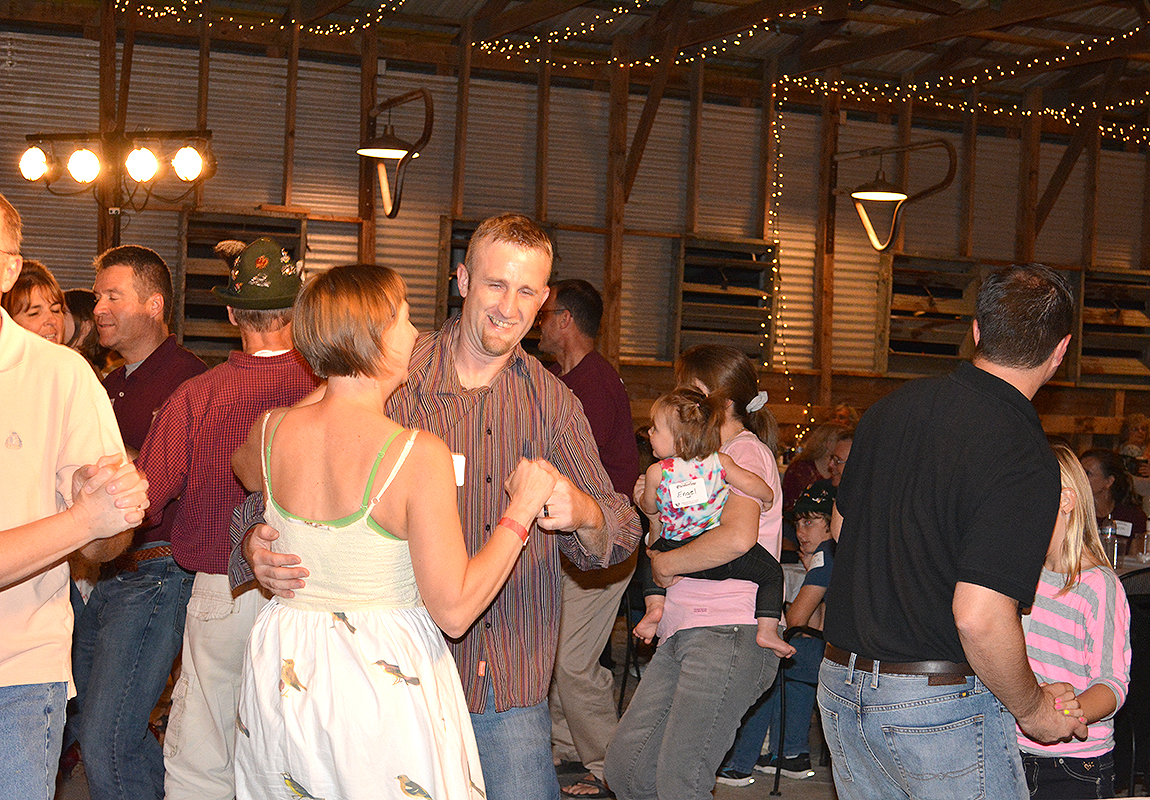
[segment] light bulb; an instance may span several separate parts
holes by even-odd
[[[31,146],[23,153],[19,164],[21,173],[27,181],[36,181],[43,177],[48,171],[47,155],[39,146]]]
[[[156,175],[159,168],[159,162],[153,151],[146,147],[140,147],[135,149],[127,156],[125,164],[129,177],[138,182],[146,182],[152,180]]]
[[[92,151],[86,148],[75,150],[69,159],[67,167],[69,172],[78,183],[84,184],[91,183],[100,174],[101,166],[99,159]]]
[[[200,176],[203,170],[203,158],[197,149],[189,145],[180,149],[173,158],[172,163],[173,170],[179,179],[186,182],[194,181]]]

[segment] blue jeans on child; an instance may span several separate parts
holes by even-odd
[[[64,727],[68,688],[64,682],[0,687],[0,797],[24,800],[50,800],[54,795]]]
[[[559,800],[559,788],[551,750],[551,716],[546,700],[533,706],[496,712],[494,692],[490,682],[483,713],[470,715],[477,743],[488,800]]]
[[[840,800],[913,797],[919,800],[951,800],[958,797],[1027,800],[1028,795],[1017,743],[1014,718],[976,676],[956,684],[930,685],[930,676],[867,673],[823,659],[817,695],[825,737],[830,751],[835,785]]]
[[[1035,800],[1057,799],[1066,797],[1085,798],[1109,798],[1115,796],[1113,751],[1100,756],[1085,758],[1039,756],[1022,752],[1023,765],[1031,798]]]
[[[753,706],[737,732],[733,747],[724,765],[740,773],[750,773],[758,760],[766,737],[770,733],[770,755],[779,755],[779,730],[782,719],[781,690],[784,674],[787,681],[785,739],[781,755],[787,758],[809,753],[809,736],[819,670],[824,648],[823,640],[799,634],[790,641],[796,649],[796,654],[780,663],[779,676],[771,687]]]

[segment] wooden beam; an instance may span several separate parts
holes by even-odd
[[[201,0],[201,18],[198,25],[199,39],[196,128],[202,130],[207,128],[210,79],[211,30],[211,0]],[[203,201],[204,182],[200,182],[195,188],[193,198],[193,206],[200,206]]]
[[[627,121],[629,90],[629,68],[625,62],[613,64],[610,71],[610,89],[605,220],[606,229],[603,289],[604,313],[598,345],[605,358],[618,365],[620,349],[621,327],[621,299],[624,237],[625,178],[627,139]],[[615,56],[621,56],[627,49],[626,34],[616,38],[612,49]]]
[[[472,41],[481,42],[500,38],[508,34],[547,20],[590,2],[590,0],[530,0],[509,10],[504,11],[493,17],[473,20]]]
[[[1141,228],[1140,269],[1150,270],[1150,147],[1146,148],[1143,162],[1144,166],[1142,207]]]
[[[1120,75],[1126,66],[1123,59],[1116,59],[1111,62],[1103,85],[1097,93],[1097,106],[1079,120],[1079,129],[1065,149],[1059,163],[1052,174],[1035,211],[1035,235],[1040,233],[1054,205],[1084,148],[1090,140],[1097,139],[1102,115],[1102,109],[1108,102]]]
[[[766,19],[781,17],[820,5],[809,0],[759,0],[748,5],[739,7],[713,16],[705,17],[688,25],[682,44],[685,48],[745,31]]]
[[[358,156],[358,215],[361,220],[357,240],[357,261],[361,263],[376,263],[376,189],[377,169],[373,159]],[[360,63],[360,106],[359,125],[360,143],[365,142],[376,135],[376,118],[371,114],[377,103],[377,82],[379,55],[379,46],[375,28],[367,27],[360,34],[362,51]]]
[[[969,258],[973,255],[974,204],[974,188],[976,173],[978,110],[979,90],[975,87],[967,91],[967,105],[970,110],[963,118],[960,164],[960,201],[958,243],[958,251],[961,256]]]
[[[292,194],[294,175],[294,162],[296,131],[296,113],[298,93],[298,78],[301,28],[300,21],[300,0],[291,0],[290,10],[291,22],[286,31],[288,37],[287,70],[286,82],[282,197],[284,206],[292,206]]]
[[[309,25],[351,4],[353,0],[302,0],[300,11],[302,20],[304,25]]]
[[[698,234],[698,227],[702,144],[701,138],[705,75],[704,61],[697,58],[692,64],[689,81],[689,98],[690,96],[685,215],[684,227],[689,233]]]
[[[1027,76],[1036,76],[1047,72],[1071,69],[1104,61],[1143,54],[1150,46],[1150,29],[1140,29],[1128,38],[1114,42],[1106,47],[1098,47],[1091,51],[1063,59],[1066,53],[1064,48],[1053,48],[1047,51],[1039,51],[1023,61],[1035,61],[1026,71]],[[980,83],[989,83],[1000,79],[996,74],[995,67],[1000,67],[1007,72],[1003,80],[1011,78],[1010,69],[1018,63],[1019,58],[1011,58],[966,68],[950,73],[946,79],[956,84],[964,79],[969,80],[977,77]]]
[[[841,95],[836,91],[828,91],[824,96],[821,112],[821,128],[819,152],[818,193],[814,266],[814,365],[819,374],[817,402],[822,405],[830,405],[832,386],[834,268],[834,234],[836,207],[837,166],[834,157],[838,149],[838,133],[841,102]],[[837,69],[831,69],[825,79],[831,86],[841,78]]]
[[[535,219],[541,223],[546,222],[548,214],[547,196],[549,183],[548,176],[548,158],[550,118],[550,85],[551,81],[550,42],[544,38],[539,45],[539,61],[537,77],[535,180]]]
[[[979,53],[986,46],[986,40],[970,37],[964,37],[954,42],[938,53],[919,65],[913,70],[913,74],[916,79],[921,79],[927,76],[937,76],[943,74],[957,64]]]
[[[129,6],[126,14],[124,38],[121,54],[121,61],[119,89],[117,99],[116,129],[120,131],[126,131],[126,122],[132,64],[134,51],[135,29],[135,22],[137,17],[136,6],[133,1]]]
[[[782,53],[778,56],[778,60],[793,59],[800,57],[804,54],[813,50],[838,33],[847,22],[845,13],[838,15],[828,15],[824,13],[823,17],[806,29],[790,43]]]
[[[1033,88],[1027,91],[1025,108],[1032,113],[1023,120],[1020,154],[1016,224],[1015,259],[1021,263],[1031,262],[1034,258],[1036,233],[1035,214],[1038,197],[1038,185],[1042,126],[1041,105],[1041,89]]]
[[[956,15],[920,22],[912,26],[875,34],[850,42],[820,49],[796,59],[787,60],[782,65],[783,74],[798,75],[885,55],[994,28],[1026,22],[1035,18],[1067,13],[1103,4],[1104,0],[1003,0],[999,9],[983,6]]]
[[[760,102],[761,110],[758,132],[759,156],[758,184],[756,193],[759,207],[759,238],[770,241],[773,235],[771,218],[773,195],[777,165],[777,151],[775,139],[775,128],[777,124],[777,111],[774,95],[774,85],[777,80],[778,59],[773,57],[763,62]]]
[[[893,4],[913,10],[944,15],[953,15],[962,11],[962,5],[952,0],[892,0]]]
[[[116,79],[117,24],[115,14],[115,0],[101,0],[98,101],[99,115],[99,130],[104,133],[114,131],[117,124]],[[105,169],[98,179],[95,188],[97,204],[97,251],[102,252],[119,244],[119,185],[120,165],[116,164],[112,169]],[[115,217],[111,211],[116,208]]]
[[[464,200],[464,182],[469,101],[472,45],[473,40],[472,29],[473,20],[467,17],[461,29],[458,48],[459,52],[459,68],[457,86],[456,122],[455,131],[451,214],[453,219],[463,218]]]
[[[645,149],[672,68],[679,50],[679,41],[683,31],[692,0],[671,0],[671,21],[665,33],[658,63],[636,128],[631,146],[627,154],[624,181],[624,202],[629,199]]]
[[[908,146],[911,140],[914,109],[914,101],[913,94],[907,91],[901,105],[898,118],[898,146]],[[896,155],[896,184],[908,194],[909,178],[909,152],[904,151]],[[903,251],[905,243],[905,223],[898,226],[892,248],[897,252]],[[902,83],[904,90],[913,79],[909,74],[904,74],[902,78]]]

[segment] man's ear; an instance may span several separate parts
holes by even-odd
[[[458,264],[456,274],[458,287],[461,297],[466,297],[469,289],[469,271],[464,263]]]
[[[147,300],[145,304],[149,315],[153,318],[158,320],[163,321],[165,315],[164,302],[163,296],[157,292],[151,295]]]
[[[23,262],[22,256],[17,255],[11,258],[11,263],[0,272],[0,295],[6,294],[13,286],[20,274]]]

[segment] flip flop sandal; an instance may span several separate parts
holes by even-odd
[[[566,786],[560,787],[560,792],[565,797],[578,798],[615,798],[614,793],[609,790],[604,782],[592,773],[588,774],[574,783]],[[569,790],[577,786],[594,788],[596,792],[590,793],[574,793]]]

